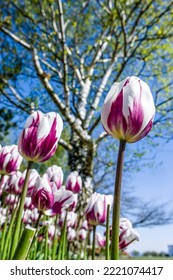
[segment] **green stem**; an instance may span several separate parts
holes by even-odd
[[[92,260],[95,260],[95,246],[96,232],[96,227],[94,224],[93,229],[93,234],[92,247]]]
[[[45,238],[45,242],[44,255],[44,260],[48,260],[48,227],[46,227],[46,233]]]
[[[6,255],[8,255],[8,258],[7,259],[9,259],[9,254],[7,254],[7,249],[9,249],[10,243],[11,245],[10,238],[12,239],[12,231],[16,217],[17,213],[17,206],[16,208],[13,212],[11,218],[10,224],[8,229],[7,234],[5,239],[5,243],[3,249],[2,260],[5,260],[6,258]]]
[[[68,212],[67,210],[64,222],[64,227],[63,236],[62,251],[62,260],[65,260],[66,259],[66,255],[67,241],[67,229],[66,225]]]
[[[36,252],[35,252],[36,247],[37,249],[37,243],[35,243],[36,240],[38,230],[39,224],[41,218],[43,213],[40,211],[39,214],[35,227],[36,231],[35,232],[34,238],[33,239],[29,250],[28,251],[28,257],[30,252],[30,251],[34,243],[36,244],[35,245],[34,251],[35,253],[34,252],[34,256]]]
[[[19,239],[20,230],[22,217],[23,210],[26,196],[27,192],[29,178],[30,174],[30,169],[32,164],[33,163],[29,161],[28,163],[28,167],[27,168],[25,180],[22,192],[21,197],[19,204],[19,206],[17,214],[17,218],[15,226],[13,241],[12,243],[11,256],[10,255],[11,259],[12,259],[18,243]]]
[[[110,206],[108,203],[107,209],[107,213],[106,228],[106,246],[105,255],[105,259],[108,260],[110,259],[110,254],[109,250],[110,246],[109,244],[110,240],[110,221],[109,217],[110,211]]]
[[[3,253],[4,249],[5,242],[6,240],[6,236],[8,228],[7,229],[8,222],[9,208],[9,204],[7,207],[6,218],[6,220],[4,224],[2,235],[1,244],[1,255]]]
[[[127,141],[121,140],[120,140],[118,156],[116,171],[115,183],[114,196],[113,210],[112,223],[112,232],[111,251],[111,259],[114,260],[118,260],[119,258],[119,225],[120,213],[121,193],[122,173],[123,169],[124,157],[126,142]]]
[[[66,235],[65,237],[66,233],[66,224],[68,212],[67,210],[66,215],[64,221],[63,227],[61,232],[61,236],[59,244],[58,253],[57,259],[59,260],[63,260],[64,258],[65,250],[65,246],[64,242],[66,241]]]
[[[53,245],[52,252],[52,260],[55,260],[56,255],[57,251],[57,242],[58,244],[57,240],[58,242],[57,233],[57,225],[58,215],[56,215],[55,222],[54,227],[55,225],[54,237],[53,238],[53,242],[52,247]]]

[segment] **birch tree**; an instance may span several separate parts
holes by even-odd
[[[93,166],[94,158],[98,150],[98,146],[107,136],[100,123],[100,110],[104,99],[112,83],[119,81],[129,75],[138,76],[150,84],[154,96],[157,112],[154,126],[153,135],[161,137],[166,129],[171,136],[172,130],[171,124],[173,103],[172,89],[173,77],[172,59],[173,55],[172,41],[173,33],[173,26],[171,21],[173,13],[173,1],[149,0],[145,1],[133,0],[121,0],[117,1],[107,0],[66,1],[58,0],[12,0],[6,0],[1,3],[0,31],[1,53],[1,92],[3,102],[7,102],[26,114],[30,113],[35,108],[43,111],[54,110],[60,113],[69,132],[69,137],[68,141],[62,138],[60,143],[68,153],[68,163],[71,171],[76,170],[81,174],[84,183],[82,200],[89,196],[93,190]]]

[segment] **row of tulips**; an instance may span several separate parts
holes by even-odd
[[[63,172],[61,167],[54,165],[47,168],[46,173],[42,176],[39,175],[36,169],[30,169],[30,176],[28,182],[28,186],[22,216],[21,230],[34,228],[37,230],[35,240],[35,245],[38,251],[34,249],[33,244],[30,250],[30,254],[28,254],[29,248],[25,248],[25,257],[37,259],[42,257],[47,259],[66,258],[75,257],[88,259],[88,253],[92,251],[90,258],[95,258],[95,245],[104,251],[106,247],[106,230],[103,236],[94,230],[97,225],[104,225],[107,221],[107,213],[108,205],[112,207],[113,195],[106,195],[94,192],[91,196],[86,207],[85,212],[84,219],[80,226],[78,224],[78,214],[76,211],[78,200],[78,196],[82,188],[82,179],[76,171],[70,173],[66,180],[65,185],[63,185]],[[20,155],[17,151],[17,146],[13,145],[1,148],[0,155],[4,155],[4,150],[9,152],[5,154],[9,161],[19,159],[18,164],[11,166],[10,172],[6,170],[6,164],[1,170],[1,179],[0,190],[1,194],[0,223],[2,232],[1,239],[1,259],[11,259],[11,238],[6,240],[5,236],[12,220],[13,214],[17,208],[23,188],[26,174],[26,169],[23,173],[18,170],[22,161]],[[119,242],[120,249],[124,249],[132,242],[138,239],[138,234],[132,227],[131,223],[126,219],[120,219],[120,238]],[[65,257],[58,253],[58,243],[62,236],[65,223],[67,237],[66,244],[66,249],[71,247],[71,253],[73,256],[66,252]],[[93,237],[97,243],[92,242],[92,246],[89,242],[92,231],[94,232]],[[41,250],[39,245],[44,241],[45,244]],[[75,251],[75,246],[80,250],[77,254]],[[14,148],[16,152],[13,160],[14,152]],[[77,246],[77,241],[80,245],[80,247]],[[109,230],[111,236],[111,226]],[[15,229],[15,222],[13,226]],[[48,249],[46,251],[44,246]]]
[[[119,259],[119,250],[123,250],[134,241],[139,239],[138,233],[134,230],[130,221],[125,218],[120,218],[120,198],[124,151],[126,143],[133,143],[143,138],[151,130],[155,109],[151,93],[148,85],[136,77],[129,77],[120,83],[115,83],[106,97],[101,114],[102,124],[107,133],[120,140],[120,146],[118,156],[114,196],[94,192],[90,197],[84,210],[83,220],[79,220],[78,198],[82,189],[82,179],[76,170],[71,172],[65,181],[61,167],[54,165],[49,167],[44,174],[40,175],[31,165],[35,162],[44,162],[55,154],[64,124],[59,114],[53,112],[45,114],[39,111],[34,112],[27,120],[19,138],[18,145],[0,147],[0,193],[1,197],[0,206],[1,245],[0,249],[1,259],[70,259],[74,258],[95,259],[96,247],[100,247],[104,253],[105,259],[110,259],[110,246],[111,248],[111,259]],[[28,162],[27,169],[22,173],[20,168],[23,158]],[[105,226],[105,232],[102,236],[97,230],[100,225]],[[113,205],[112,224],[110,220],[111,209]]]

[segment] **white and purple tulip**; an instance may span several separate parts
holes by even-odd
[[[133,242],[139,240],[139,235],[136,230],[135,231],[132,227],[132,223],[128,220],[129,219],[124,218],[120,219],[119,232],[119,246],[120,250],[122,250],[124,249]]]
[[[54,165],[52,166],[47,168],[47,174],[51,183],[53,182],[58,190],[59,188],[60,190],[61,185],[62,187],[63,179],[63,172],[61,167]]]
[[[100,233],[96,233],[96,241],[99,247],[100,246],[102,248],[104,248],[106,245],[106,237],[101,235]]]
[[[63,123],[61,118],[59,114],[52,112],[45,114],[39,111],[35,111],[27,120],[25,126],[21,134],[18,142],[19,152],[26,160],[34,162],[43,162],[47,160],[52,156],[53,156],[57,148],[58,142],[60,138],[63,127]]]
[[[52,206],[48,210],[44,211],[44,215],[45,214],[48,216],[53,216],[59,214],[61,214],[63,210],[65,210],[69,208],[74,202],[74,195],[71,191],[65,190],[62,188],[58,190],[54,193],[54,202]]]
[[[11,174],[14,172],[15,172],[20,169],[20,165],[21,165],[23,159],[21,155],[19,154],[18,147],[17,145],[12,145],[8,146],[5,146],[0,149],[0,174],[7,175]]]
[[[88,222],[87,220],[84,220],[80,228],[81,229],[85,229],[87,231],[89,229]]]
[[[76,237],[76,230],[70,227],[69,227],[67,231],[67,240],[69,241],[73,241]]]
[[[79,193],[82,187],[82,181],[81,177],[78,173],[77,171],[73,171],[75,172],[71,172],[68,176],[66,182],[66,189],[71,191],[76,194]]]
[[[2,194],[4,189],[5,190],[6,190],[6,186],[8,185],[9,176],[7,175],[0,175],[0,197]]]
[[[39,175],[39,174],[36,169],[30,169],[30,173],[28,183],[27,192],[27,196],[30,197],[32,193],[33,189],[35,185],[36,180]],[[26,169],[23,173],[21,178],[19,182],[19,186],[23,186],[24,184],[25,179],[26,175]]]
[[[107,207],[109,203],[110,207],[112,206],[113,198],[113,196],[111,195],[106,195],[98,193],[97,194],[96,192],[92,194],[88,202],[87,206],[85,210],[85,216],[88,222],[88,224],[93,225],[97,225],[105,223],[107,215]]]
[[[76,213],[72,211],[68,212],[70,211],[67,212],[66,224],[67,228],[74,228],[77,224],[77,213]],[[59,223],[58,223],[61,228],[63,227],[66,215],[66,211],[63,211],[61,214],[59,221]]]
[[[119,83],[114,83],[105,99],[103,107],[101,113],[101,121],[104,128],[107,133],[115,138],[131,143],[138,141],[144,137],[148,134],[152,127],[154,117],[155,113],[155,108],[153,98],[149,86],[143,81],[139,77],[132,76],[128,77]]]
[[[31,197],[26,197],[25,200],[24,207],[25,211],[26,209],[33,210],[35,208],[33,204],[32,205],[32,201]]]
[[[39,211],[43,211],[43,212],[51,208],[54,202],[54,195],[49,181],[47,177],[43,175],[43,177],[38,176],[36,180],[35,185],[32,192],[31,197],[32,203]]]
[[[22,187],[19,183],[21,179],[22,175],[22,172],[18,171],[14,173],[10,176],[9,177],[8,181],[6,185],[6,191],[15,195],[19,195],[22,191]]]
[[[55,226],[51,224],[48,228],[48,235],[51,240],[54,238],[55,232]]]
[[[87,232],[88,234],[87,230],[86,230],[83,228],[81,228],[78,233],[79,240],[83,241],[84,240],[87,238]]]

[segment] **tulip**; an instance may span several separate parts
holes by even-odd
[[[100,194],[95,192],[95,193],[92,194],[88,202],[87,206],[85,210],[85,215],[87,220],[90,225],[94,225],[94,226],[105,223],[107,215],[107,207],[108,203],[111,207],[113,198],[112,195],[108,195]]]
[[[87,238],[87,234],[88,232],[83,228],[82,227],[79,231],[78,236],[79,236],[79,240],[83,241],[84,240]]]
[[[11,174],[15,172],[20,169],[20,166],[23,159],[21,155],[19,154],[17,145],[12,145],[10,146],[5,146],[0,149],[0,174],[7,175]]]
[[[48,228],[48,235],[51,240],[53,240],[55,235],[55,225],[53,225],[51,224]]]
[[[145,82],[134,76],[132,76],[127,78],[119,83],[114,83],[105,99],[103,107],[101,113],[101,120],[104,128],[107,133],[115,138],[131,143],[138,141],[144,137],[148,134],[152,127],[153,120],[155,113],[155,108],[153,98],[149,86]]]
[[[2,194],[4,189],[6,189],[6,185],[8,184],[9,176],[5,175],[0,175],[0,197]]]
[[[71,172],[67,178],[66,183],[66,189],[72,191],[74,193],[79,193],[82,187],[82,180],[77,171],[73,171],[75,172]]]
[[[47,170],[47,174],[51,183],[53,182],[55,185],[57,189],[60,189],[61,185],[62,187],[63,179],[63,175],[62,168],[58,166],[54,165],[50,167]]]
[[[77,206],[78,198],[78,194],[74,194],[73,192],[73,203],[69,206],[68,211],[75,211],[75,210]]]
[[[155,113],[155,108],[153,98],[149,86],[143,81],[137,77],[133,76],[127,78],[119,83],[114,83],[109,92],[105,100],[101,113],[101,118],[102,124],[106,132],[113,137],[120,140],[119,143],[119,147],[116,170],[116,174],[114,192],[114,199],[112,221],[112,234],[111,259],[119,260],[119,225],[121,197],[121,187],[122,177],[124,158],[126,143],[133,143],[138,141],[144,137],[148,134],[152,127],[154,117]]]
[[[4,215],[4,214],[0,212],[0,228],[6,221],[6,215]]]
[[[24,211],[23,215],[22,220],[24,224],[28,225],[32,223],[31,218],[31,211],[32,210],[28,209]]]
[[[76,226],[77,222],[77,213],[76,213],[72,211],[68,212],[67,215],[67,219],[66,216],[66,211],[63,211],[61,214],[59,221],[59,226],[62,228],[64,224],[65,219],[66,217],[66,224],[67,228],[70,227],[72,228]]]
[[[87,220],[84,220],[80,228],[81,229],[85,229],[87,231],[89,229],[88,222]]]
[[[96,233],[96,241],[98,245],[102,248],[104,248],[106,245],[106,238],[99,233]]]
[[[73,228],[69,227],[67,233],[67,240],[69,241],[73,241],[76,237],[76,232]]]
[[[43,177],[38,176],[36,180],[34,188],[31,195],[32,203],[39,211],[45,211],[51,208],[53,204],[54,200],[54,197],[50,183],[47,178],[47,176],[43,176]]]
[[[36,180],[39,175],[36,169],[30,169],[29,180],[28,179],[27,190],[27,196],[30,197],[32,193],[33,189],[35,185]],[[26,169],[23,173],[21,178],[19,182],[19,186],[22,186],[23,187],[26,175],[27,170]]]
[[[31,197],[26,197],[24,205],[24,209],[34,210],[33,209],[35,208],[33,204],[32,205],[32,201]]]
[[[23,174],[19,171],[18,171],[14,173],[10,176],[9,177],[8,181],[6,185],[6,191],[10,191],[8,192],[15,194],[13,195],[17,195],[21,193],[22,189],[20,184],[19,183],[21,179],[22,175]]]
[[[52,112],[45,114],[39,111],[32,113],[27,120],[24,128],[20,136],[18,144],[19,151],[23,157],[29,161],[34,162],[42,162],[48,160],[52,156],[53,156],[57,148],[58,143],[63,127],[63,123],[61,118],[59,114]]]
[[[74,202],[74,195],[71,191],[60,189],[54,193],[54,202],[52,206],[50,209],[45,211],[44,213],[49,216],[53,216],[57,214],[61,214],[63,210],[65,210],[69,208]]]
[[[136,230],[135,231],[132,227],[132,223],[128,220],[129,219],[123,218],[121,219],[120,220],[120,224],[119,231],[120,229],[119,240],[119,246],[120,250],[122,250],[124,249],[132,243],[132,242],[140,240],[139,239],[139,235]]]
[[[8,194],[5,199],[5,203],[8,205],[14,206],[17,201],[17,197],[16,196],[12,194]]]
[[[34,221],[34,223],[37,222],[39,215],[38,209],[36,208],[34,208],[31,212],[31,217],[30,217],[33,223]]]

